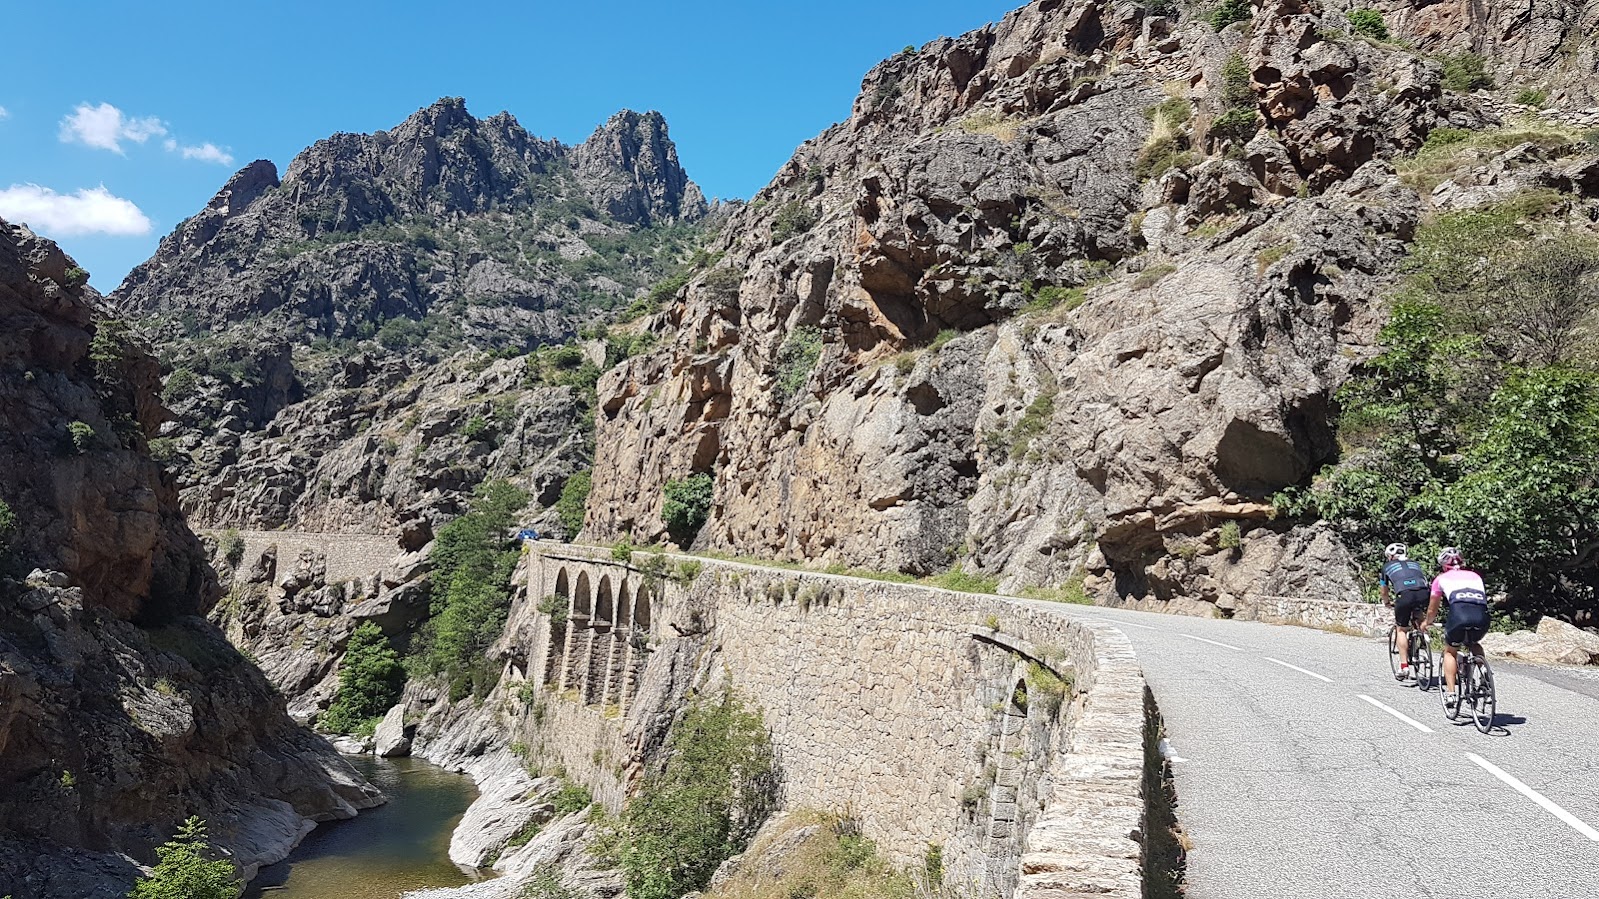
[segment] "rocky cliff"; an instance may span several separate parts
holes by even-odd
[[[365,530],[391,529],[399,512],[423,507],[442,515],[486,473],[514,477],[543,498],[588,457],[580,426],[583,415],[566,390],[540,391],[523,401],[522,384],[503,365],[483,384],[484,357],[517,356],[541,345],[564,343],[637,297],[696,243],[709,218],[706,201],[683,171],[661,115],[620,112],[576,148],[533,137],[506,113],[477,120],[459,99],[443,99],[387,132],[336,135],[301,152],[280,180],[272,163],[258,160],[237,173],[201,212],[180,225],[111,297],[118,310],[160,346],[168,373],[164,397],[178,418],[164,430],[157,450],[179,473],[184,511],[199,524]],[[460,427],[476,417],[490,425],[460,438]]]
[[[977,32],[911,49],[871,70],[849,118],[801,147],[772,183],[733,217],[713,249],[721,255],[648,324],[658,348],[607,373],[600,383],[597,453],[586,527],[595,539],[663,539],[663,487],[697,472],[714,475],[714,499],[696,548],[923,574],[954,567],[998,578],[1005,587],[1085,588],[1104,599],[1226,609],[1240,591],[1357,595],[1346,548],[1326,527],[1279,521],[1270,499],[1339,454],[1332,424],[1336,389],[1372,351],[1383,303],[1419,223],[1440,208],[1468,208],[1538,184],[1560,192],[1578,226],[1592,212],[1594,147],[1582,141],[1584,88],[1562,81],[1565,103],[1545,112],[1512,101],[1518,81],[1551,74],[1517,68],[1551,39],[1563,43],[1559,72],[1591,67],[1593,4],[1532,14],[1506,4],[1392,14],[1393,31],[1443,52],[1475,47],[1487,72],[1505,72],[1497,93],[1458,79],[1458,61],[1354,33],[1344,8],[1268,0],[1228,27],[1130,2],[1040,0]],[[1441,127],[1499,136],[1443,178],[1396,171]]]
[[[139,343],[101,318],[85,273],[49,241],[0,221],[0,460],[6,473],[0,481],[0,892],[21,899],[124,896],[136,873],[132,861],[153,862],[151,851],[189,814],[209,818],[213,832],[246,871],[284,855],[316,821],[347,817],[382,800],[324,741],[290,722],[282,698],[204,617],[220,592],[203,550],[178,511],[175,484],[148,453],[148,440],[164,420],[156,362]]]

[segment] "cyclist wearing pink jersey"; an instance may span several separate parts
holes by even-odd
[[[1445,644],[1443,668],[1447,701],[1452,706],[1456,700],[1457,651],[1464,644],[1474,655],[1481,656],[1483,651],[1479,641],[1487,633],[1490,621],[1485,585],[1479,574],[1464,567],[1462,555],[1458,549],[1447,546],[1438,556],[1440,574],[1433,580],[1427,614],[1423,628],[1429,628],[1436,619],[1441,601],[1449,603],[1449,614],[1444,636]]]

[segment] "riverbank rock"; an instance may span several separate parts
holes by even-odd
[[[406,723],[404,703],[399,703],[388,711],[376,729],[374,736],[374,751],[377,756],[386,758],[409,756],[415,727]]]

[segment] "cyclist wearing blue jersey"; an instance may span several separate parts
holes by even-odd
[[[1395,542],[1385,547],[1385,561],[1379,576],[1380,599],[1395,610],[1395,645],[1390,649],[1401,658],[1397,679],[1403,681],[1413,677],[1408,650],[1409,630],[1414,620],[1425,611],[1429,597],[1429,583],[1427,575],[1420,564],[1408,558],[1408,550],[1404,544]]]
[[[1444,635],[1445,646],[1443,667],[1447,702],[1452,707],[1456,701],[1457,652],[1461,646],[1467,646],[1476,657],[1484,654],[1479,640],[1488,632],[1490,620],[1486,590],[1483,580],[1479,574],[1464,567],[1463,558],[1459,550],[1453,547],[1447,547],[1438,554],[1440,573],[1431,585],[1429,606],[1424,627],[1430,627],[1437,616],[1441,601],[1447,601],[1449,608],[1448,622]]]

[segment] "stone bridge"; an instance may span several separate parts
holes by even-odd
[[[920,867],[931,846],[940,848],[948,886],[973,896],[1140,897],[1144,864],[1146,739],[1152,739],[1144,682],[1125,637],[1107,625],[1069,619],[1044,605],[904,584],[645,552],[624,561],[599,548],[536,545],[527,563],[527,592],[518,599],[502,642],[511,678],[530,681],[530,747],[588,785],[613,812],[642,773],[641,760],[691,693],[728,686],[761,709],[781,759],[783,805],[852,815],[889,859]]]

